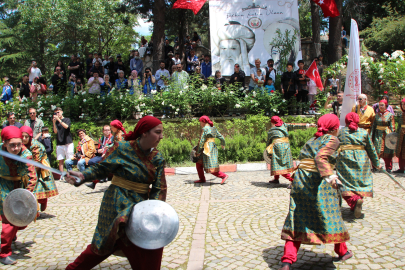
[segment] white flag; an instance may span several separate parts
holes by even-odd
[[[356,105],[357,98],[361,93],[361,80],[360,57],[360,46],[358,29],[357,22],[351,18],[350,44],[349,49],[349,54],[347,64],[347,70],[345,86],[343,102],[341,109],[340,122],[340,126],[343,127],[345,126],[345,118],[347,114],[351,111],[354,105]]]

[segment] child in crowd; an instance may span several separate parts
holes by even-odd
[[[274,83],[273,85],[273,80],[270,76],[270,78],[268,78],[267,83],[265,87],[266,90],[269,95],[273,94],[275,90]]]
[[[53,154],[53,146],[52,142],[51,135],[49,132],[49,131],[48,127],[42,127],[42,137],[41,135],[38,139],[38,141],[44,145],[45,149],[51,165],[52,165],[53,161],[52,152]]]
[[[263,93],[263,86],[265,79],[264,75],[262,75],[262,73],[260,69],[257,69],[256,74],[257,72],[257,76],[255,76],[255,80],[254,81],[256,82],[255,87],[255,91],[261,90]]]
[[[307,84],[308,84],[308,88],[309,90],[308,94],[309,106],[310,106],[309,110],[309,114],[320,114],[316,112],[316,107],[314,103],[316,94],[317,94],[317,87],[315,82],[311,79],[310,79]]]

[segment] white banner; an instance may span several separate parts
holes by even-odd
[[[357,98],[361,93],[361,80],[360,57],[360,46],[358,29],[357,22],[352,19],[351,22],[350,40],[349,53],[347,64],[347,70],[345,86],[343,102],[341,110],[340,121],[340,126],[343,127],[345,126],[345,117],[352,109],[356,104]]]
[[[261,61],[261,67],[266,67],[268,58],[274,60],[274,67],[277,71],[280,58],[278,50],[272,46],[270,44],[277,35],[276,32],[279,28],[284,36],[286,30],[290,30],[292,35],[296,29],[299,34],[299,20],[297,0],[288,1],[282,0],[234,0],[209,0],[211,50],[213,67],[212,71],[214,76],[215,70],[221,70],[222,75],[229,76],[234,73],[234,66],[237,62],[246,75],[250,75],[250,68],[254,66],[255,59],[259,58]],[[302,58],[300,38],[298,34],[295,48],[291,52],[289,56],[289,62],[295,63]]]

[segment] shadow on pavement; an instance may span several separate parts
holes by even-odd
[[[286,189],[288,187],[289,183],[272,184],[271,184],[267,182],[259,182],[251,181],[253,182],[249,182],[253,185],[259,187],[269,188],[271,189],[278,188],[276,189],[280,188],[284,188]]]
[[[350,207],[341,207],[342,219],[346,222],[350,223],[354,223],[357,222],[355,221],[360,219],[360,220],[364,218],[364,214],[362,214],[360,218],[356,219],[353,212],[350,209]]]
[[[298,252],[298,260],[292,265],[291,269],[294,270],[303,269],[318,270],[322,270],[337,269],[333,262],[333,258],[330,254],[319,252],[323,254],[322,258],[317,257],[314,251],[305,249],[305,246],[301,246],[300,250]],[[278,270],[281,266],[281,258],[284,252],[284,246],[279,246],[275,247],[267,248],[262,251],[262,256],[264,260],[268,265],[271,270]],[[300,259],[304,256],[310,260],[312,259],[314,261],[311,261]],[[317,261],[318,259],[323,261]]]
[[[46,214],[48,213],[41,212],[39,218],[38,216],[37,220],[48,219],[54,218],[57,216],[50,214]]]
[[[37,243],[33,241],[27,241],[29,242],[22,243],[17,240],[13,243],[14,247],[12,247],[13,252],[12,256],[13,258],[18,260],[21,259],[30,259],[33,257],[27,256],[25,255],[29,253],[30,253],[29,247],[34,246],[32,245]],[[15,252],[18,251],[18,253]]]

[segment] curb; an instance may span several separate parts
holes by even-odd
[[[269,171],[271,168],[270,164],[262,163],[247,163],[243,164],[238,164],[220,165],[220,171],[225,173],[228,172],[242,172],[265,171]],[[165,173],[166,176],[179,175],[184,175],[197,174],[197,172],[196,167],[178,167],[174,168],[166,168],[164,169]],[[398,159],[399,158],[395,157],[393,159],[393,163],[398,163]],[[295,167],[296,166],[297,166],[298,161],[293,161]]]

